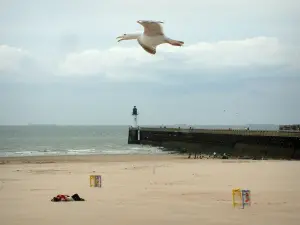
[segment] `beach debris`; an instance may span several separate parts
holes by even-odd
[[[223,153],[223,155],[221,159],[229,159],[228,155],[225,153]]]
[[[63,202],[78,201],[85,201],[85,199],[81,198],[77,193],[71,196],[64,194],[59,194],[51,199],[52,202]]]
[[[101,175],[90,175],[90,187],[100,187],[101,189],[102,185],[102,179]]]

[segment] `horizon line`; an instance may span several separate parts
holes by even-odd
[[[275,126],[286,125],[299,125],[299,123],[288,124],[284,124],[266,123],[250,123],[248,124],[143,124],[139,125],[140,127],[145,126],[159,126],[157,127],[166,126],[210,126],[236,126],[263,125],[271,125]],[[131,126],[133,125],[127,124],[0,124],[0,126]]]

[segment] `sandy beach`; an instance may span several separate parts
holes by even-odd
[[[221,224],[232,225],[237,224],[246,225],[250,224],[261,225],[298,225],[300,218],[300,195],[298,191],[300,187],[300,163],[293,161],[273,161],[219,160],[187,159],[187,156],[167,155],[108,155],[104,156],[79,156],[0,158],[0,225],[21,225],[80,224],[121,224],[125,225],[182,224],[197,225],[201,224],[214,225]],[[251,189],[252,194],[252,205],[244,209],[233,208],[231,190],[235,188]],[[51,198],[59,194],[73,195],[77,193],[87,201],[81,202],[50,202]],[[103,176],[103,188],[93,188],[89,186],[89,177],[91,174]]]

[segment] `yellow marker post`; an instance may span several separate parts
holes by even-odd
[[[102,179],[101,175],[90,175],[90,187],[100,187],[101,189],[102,185]]]
[[[242,190],[239,188],[232,190],[232,202],[234,209],[237,206],[239,206],[244,209],[245,206],[251,206],[251,194],[250,190]]]
[[[239,188],[235,189],[233,189],[232,192],[232,199],[233,207],[236,207],[238,205],[242,205],[242,196],[241,189]]]

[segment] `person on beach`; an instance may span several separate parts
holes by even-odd
[[[51,199],[52,202],[59,202],[63,201],[67,202],[72,201],[85,201],[84,199],[80,198],[81,197],[77,194],[75,194],[71,196],[67,195],[60,194],[56,196]]]

